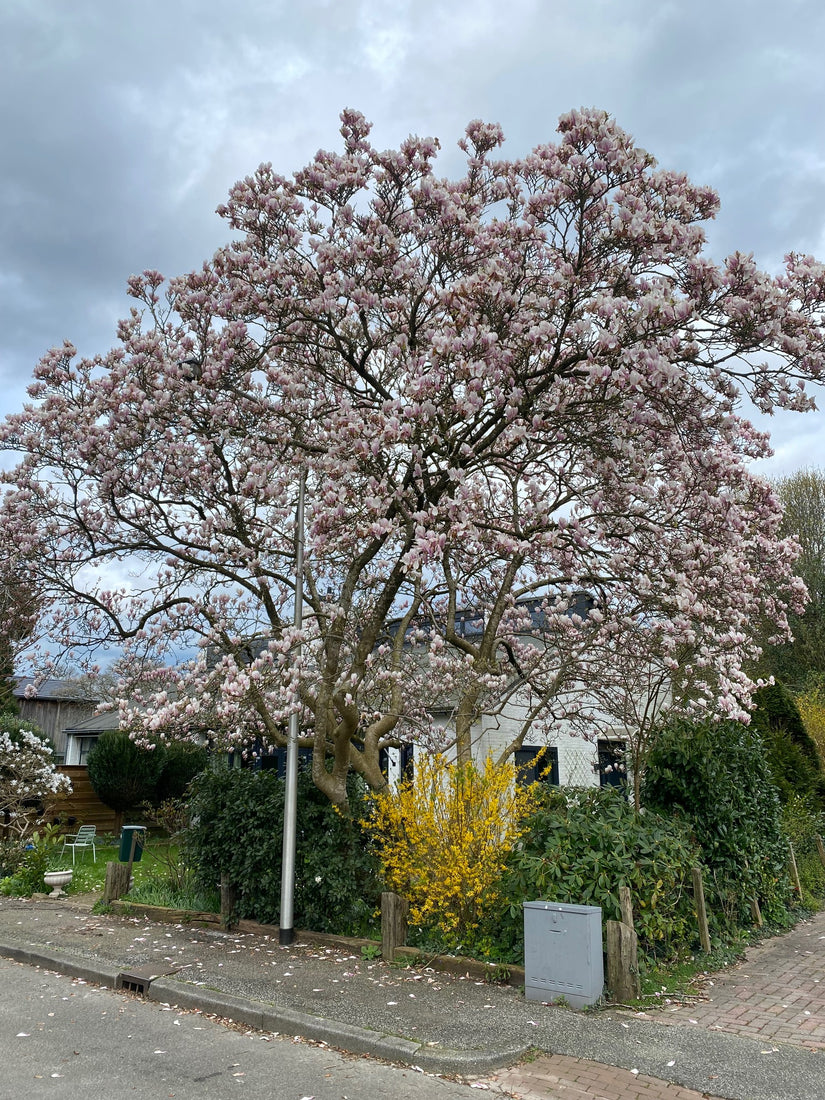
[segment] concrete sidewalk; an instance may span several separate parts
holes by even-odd
[[[825,973],[825,914],[755,951],[770,951],[771,965],[748,961],[708,990],[715,999],[689,1013],[673,1005],[648,1014],[613,1011],[583,1013],[527,1002],[517,990],[426,968],[397,969],[346,950],[301,943],[289,948],[279,947],[276,934],[226,933],[184,925],[163,925],[138,917],[96,916],[76,901],[0,899],[0,954],[114,987],[125,976],[151,999],[231,1019],[254,1028],[323,1041],[334,1047],[413,1065],[432,1072],[470,1076],[485,1086],[530,1098],[606,1098],[610,1100],[692,1100],[692,1093],[741,1100],[821,1100],[825,1094],[825,1058],[816,1050],[823,1014],[819,993]],[[758,1005],[760,981],[798,997],[800,983],[813,1008],[794,1000],[794,1010],[815,1025],[791,1038],[750,1033],[751,1019],[737,1032],[737,974],[746,974],[752,1002]],[[791,958],[791,988],[780,983]],[[513,1068],[525,1055],[534,1058]]]

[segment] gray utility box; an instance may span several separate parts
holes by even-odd
[[[604,981],[601,907],[593,906],[534,901],[524,903],[525,981],[526,1000],[550,1002],[564,998],[573,1008],[581,1008],[597,1002],[602,995]]]

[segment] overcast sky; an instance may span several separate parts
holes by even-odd
[[[514,157],[553,137],[559,114],[575,106],[604,107],[663,164],[719,191],[723,209],[709,233],[709,253],[716,259],[735,249],[754,252],[760,265],[774,273],[790,249],[825,257],[825,9],[822,0],[680,0],[290,0],[140,0],[0,0],[0,164],[0,414],[20,407],[34,365],[45,350],[69,337],[85,355],[111,347],[116,319],[129,312],[124,287],[129,274],[151,266],[170,276],[200,265],[229,235],[214,212],[233,182],[267,160],[285,175],[305,164],[319,147],[340,147],[338,114],[345,105],[357,108],[374,122],[374,143],[393,147],[411,131],[441,139],[445,175],[460,167],[455,144],[472,118],[501,122],[507,137],[504,154]],[[770,424],[777,454],[763,472],[782,475],[804,465],[825,465],[825,413],[775,418]]]

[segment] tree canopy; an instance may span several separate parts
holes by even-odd
[[[777,480],[775,489],[783,508],[783,531],[797,540],[800,546],[800,554],[794,570],[805,584],[809,598],[804,611],[789,617],[794,640],[767,650],[765,664],[767,669],[786,683],[796,688],[803,688],[809,679],[825,676],[825,470],[809,467]]]
[[[118,328],[118,344],[107,354],[83,360],[69,343],[48,353],[37,368],[28,406],[6,423],[2,439],[20,452],[0,524],[5,539],[37,550],[38,583],[59,601],[50,614],[67,645],[118,642],[142,654],[195,637],[203,647],[193,665],[155,675],[147,726],[166,737],[197,729],[234,741],[283,742],[288,714],[299,708],[303,741],[313,748],[313,780],[332,800],[344,804],[349,769],[381,788],[380,749],[411,738],[435,745],[453,737],[464,760],[479,712],[494,714],[518,690],[526,729],[579,712],[586,683],[623,665],[622,684],[642,675],[668,684],[668,704],[742,714],[753,685],[742,667],[758,650],[754,626],[769,621],[774,639],[785,637],[787,607],[801,608],[793,545],[780,534],[781,511],[772,489],[748,472],[748,462],[767,454],[768,440],[737,414],[744,393],[764,411],[811,407],[806,383],[822,380],[824,268],[810,257],[790,255],[780,277],[766,275],[742,252],[716,264],[703,255],[703,224],[718,208],[715,193],[657,165],[605,112],[583,109],[561,117],[558,138],[520,159],[499,160],[500,128],[472,121],[461,143],[467,172],[454,181],[435,174],[438,141],[413,136],[393,151],[374,148],[362,115],[342,113],[343,150],[320,153],[290,179],[266,164],[234,186],[220,211],[234,237],[198,270],[167,282],[153,270],[129,280],[136,306]],[[303,627],[292,629],[295,500],[301,475],[308,486]]]

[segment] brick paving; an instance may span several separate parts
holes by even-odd
[[[703,985],[703,1000],[688,1005],[674,1004],[632,1015],[661,1023],[722,1031],[762,1042],[768,1051],[780,1043],[825,1052],[825,910],[800,923],[790,932],[748,949],[743,961],[709,978]],[[701,1100],[710,1096],[656,1078],[578,1058],[547,1054],[500,1072],[486,1081],[490,1089],[526,1100]]]
[[[825,910],[808,920],[802,921],[790,932],[748,949],[744,960],[727,970],[713,975],[704,985],[703,994],[707,999],[692,1005],[671,1005],[643,1014],[657,1022],[701,1027],[759,1040],[766,1044],[783,1043],[825,1052]]]
[[[642,1074],[581,1059],[558,1055],[542,1055],[533,1060],[500,1072],[487,1082],[492,1090],[518,1097],[522,1100],[702,1100],[710,1094],[701,1093]]]

